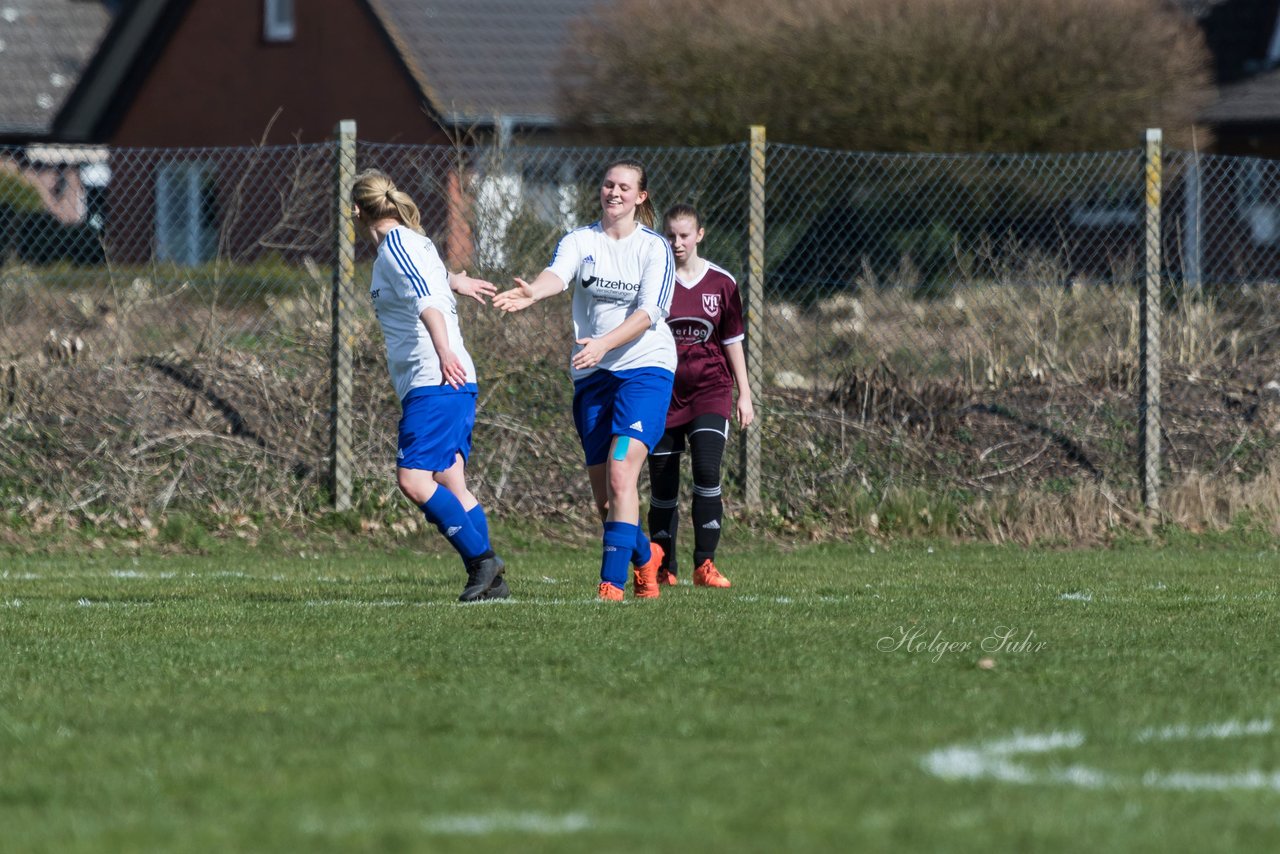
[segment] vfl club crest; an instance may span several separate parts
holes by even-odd
[[[703,309],[708,315],[713,316],[718,314],[720,307],[720,294],[702,294],[702,305]]]

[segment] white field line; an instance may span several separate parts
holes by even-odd
[[[479,606],[492,607],[507,607],[528,606],[539,607],[584,606],[616,606],[616,603],[604,603],[588,593],[581,598],[550,598],[523,597],[514,592],[511,598],[470,603],[461,603],[452,598],[436,600],[374,599],[308,599],[298,602],[308,608],[340,608],[361,609],[384,608],[424,608],[447,607],[472,608]],[[768,605],[790,605],[846,603],[852,601],[849,597],[842,598],[829,595],[796,598],[787,596],[765,597],[750,595],[729,595],[713,594],[716,599]],[[94,607],[98,608],[161,607],[169,603],[165,600],[145,602],[117,602],[80,597],[73,605],[83,608]],[[21,599],[14,599],[0,604],[9,607],[20,607],[23,603]],[[629,599],[621,604],[648,607],[650,603],[642,603]]]
[[[1025,735],[1018,733],[1007,739],[974,746],[958,745],[933,751],[922,759],[924,769],[935,776],[949,780],[967,780],[993,779],[997,781],[1026,784],[1036,782],[1036,772],[1011,760],[1010,757],[1023,754],[1038,754],[1082,746],[1085,737],[1079,732],[1052,732],[1044,734]]]
[[[427,834],[442,835],[477,836],[501,833],[516,833],[554,835],[573,833],[600,826],[583,813],[570,813],[559,815],[528,811],[463,814],[446,814],[422,817],[405,817],[406,825]],[[362,816],[334,817],[330,815],[320,816],[313,815],[302,818],[298,825],[304,833],[315,835],[341,835],[366,834],[372,826],[368,819]]]
[[[591,594],[578,599],[564,598],[526,598],[514,591],[511,598],[462,604],[452,599],[420,601],[392,600],[318,599],[306,600],[304,604],[309,607],[464,607],[468,608],[477,606],[504,607],[529,606],[616,606],[617,603],[604,603]],[[782,605],[803,604],[807,602],[818,603],[847,602],[851,600],[825,596],[798,599],[791,597],[776,597],[768,599],[756,596],[717,596],[716,599],[726,599],[758,604],[777,604]],[[621,604],[649,607],[650,603],[641,603],[628,598]]]
[[[1265,790],[1280,791],[1280,772],[1271,772],[1249,771],[1230,774],[1221,774],[1190,772],[1185,771],[1166,773],[1150,771],[1142,778],[1142,784],[1147,787],[1167,790],[1190,791]]]
[[[0,573],[0,580],[77,580],[109,578],[120,580],[162,580],[208,578],[233,578],[284,581],[287,577],[281,574],[257,575],[240,571],[191,572],[180,575],[173,571],[150,572],[133,569],[111,570],[104,572]]]
[[[115,569],[102,572],[57,572],[49,573],[0,571],[0,580],[31,581],[66,581],[109,578],[120,581],[139,580],[230,579],[282,582],[289,581],[348,584],[354,580],[349,576],[288,576],[278,573],[260,574],[239,570],[176,573],[171,571],[154,572],[135,569]],[[1245,594],[1182,595],[1177,600],[1188,603],[1255,602],[1280,600],[1280,590],[1260,590]],[[796,598],[789,596],[766,597],[750,594],[717,594],[743,602],[772,601],[782,604],[814,602],[849,602],[852,598],[827,595]],[[1140,604],[1152,601],[1150,596],[1134,595],[1131,590],[1106,594],[1106,601],[1111,605]],[[585,584],[583,578],[564,579],[543,575],[520,580],[520,584],[567,585]],[[1057,594],[1058,600],[1089,602],[1095,600],[1093,591],[1070,591]],[[877,585],[865,584],[864,589],[873,590],[878,587],[890,592],[899,591],[891,582]],[[1143,592],[1159,592],[1168,588],[1162,583],[1144,588]],[[692,581],[681,579],[680,586],[691,587]],[[883,599],[881,593],[873,592],[870,598]],[[906,587],[899,592],[908,592]]]
[[[507,813],[499,812],[464,815],[444,815],[427,818],[422,821],[422,829],[430,833],[457,835],[486,835],[495,833],[514,832],[545,834],[563,834],[579,832],[593,827],[589,817],[581,813],[570,813],[562,815],[554,815],[532,812]]]
[[[1143,730],[1136,734],[1135,740],[1139,742],[1185,740],[1201,740],[1234,738],[1253,735],[1263,735],[1271,733],[1273,729],[1273,722],[1267,719],[1242,722],[1233,720],[1194,728],[1184,725],[1171,726]]]
[[[1217,773],[1151,769],[1140,776],[1127,775],[1077,764],[1053,766],[1037,769],[1017,761],[1018,757],[1076,750],[1085,744],[1085,735],[1079,731],[1053,732],[1037,734],[1016,733],[1007,738],[974,745],[953,745],[929,752],[919,762],[927,773],[945,780],[991,780],[1015,784],[1067,785],[1082,788],[1145,788],[1186,791],[1266,790],[1280,792],[1280,771],[1247,770]],[[1272,734],[1274,726],[1270,718],[1242,722],[1234,720],[1194,727],[1181,725],[1139,731],[1134,737],[1136,743],[1188,740],[1230,739]]]

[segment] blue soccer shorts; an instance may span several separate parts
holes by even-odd
[[[401,468],[439,472],[450,469],[460,452],[464,461],[469,458],[475,420],[478,386],[471,382],[455,390],[447,385],[413,388],[402,402],[402,413],[398,430],[397,467]]]
[[[574,421],[584,450],[586,466],[606,463],[612,436],[628,436],[640,441],[651,450],[663,435],[675,375],[666,369],[645,367],[613,372],[601,369],[575,382],[573,409]]]

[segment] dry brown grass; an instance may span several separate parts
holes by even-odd
[[[765,513],[742,522],[788,536],[941,536],[1021,543],[1096,543],[1146,527],[1135,485],[1137,301],[1122,290],[1081,285],[1070,288],[972,284],[944,299],[925,303],[891,290],[868,290],[803,308],[771,304],[766,319],[766,361],[793,368],[790,390],[780,369],[756,392],[765,452]],[[0,363],[0,510],[26,521],[32,533],[51,526],[114,526],[150,537],[168,513],[209,514],[227,535],[252,538],[257,521],[306,525],[323,511],[329,412],[327,304],[320,289],[237,306],[193,297],[188,288],[131,282],[122,288],[50,288],[16,270],[0,293],[6,356]],[[1268,288],[1254,288],[1234,304],[1183,303],[1164,324],[1167,460],[1162,520],[1194,532],[1225,530],[1250,517],[1257,528],[1278,533],[1280,478],[1275,461],[1280,406],[1265,386],[1275,373],[1271,347],[1276,325]],[[482,396],[472,473],[473,485],[498,515],[587,523],[588,492],[569,415],[567,298],[511,318],[463,301],[464,327],[482,373]],[[361,536],[417,537],[422,525],[394,488],[391,466],[397,408],[382,366],[381,340],[371,316],[356,317],[353,455]],[[731,506],[739,485],[732,453],[728,484]],[[78,349],[45,342],[49,329],[60,339],[82,341]]]
[[[945,298],[922,302],[901,289],[865,289],[820,301],[808,309],[789,303],[770,303],[765,310],[767,362],[787,373],[783,386],[825,390],[842,381],[850,371],[881,364],[975,389],[1013,382],[1085,382],[1101,377],[1122,377],[1126,388],[1136,388],[1140,338],[1140,302],[1133,289],[1081,284],[1065,287],[1034,282],[959,283]],[[1164,367],[1194,375],[1230,374],[1258,369],[1271,352],[1280,329],[1280,320],[1270,305],[1280,288],[1259,286],[1230,296],[1225,302],[1181,300],[1163,313],[1159,336]]]

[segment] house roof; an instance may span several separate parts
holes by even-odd
[[[1280,0],[1173,0],[1174,4],[1197,20],[1212,56],[1214,76],[1218,89],[1216,100],[1200,113],[1200,120],[1209,124],[1272,122],[1280,120]]]
[[[1277,24],[1278,0],[1195,0],[1193,13],[1198,20],[1213,58],[1215,80],[1220,85],[1228,85],[1262,71],[1275,62],[1267,56],[1273,48],[1272,43]]]
[[[0,6],[0,88],[0,135],[39,138],[48,133],[59,110],[73,89],[108,29],[111,17],[105,4],[91,0],[5,0]]]
[[[1172,5],[1198,18],[1203,16],[1213,9],[1213,7],[1222,5],[1230,0],[1171,0]]]
[[[54,131],[59,138],[75,141],[96,140],[100,135],[100,125],[114,100],[127,97],[124,93],[132,85],[136,85],[149,58],[154,58],[158,48],[156,42],[161,41],[172,31],[174,22],[180,18],[190,0],[131,0],[116,17],[84,72],[81,81],[70,94],[56,120]]]
[[[1215,101],[1201,113],[1200,120],[1213,124],[1268,122],[1280,121],[1280,68],[1274,68],[1249,78],[1221,88]]]
[[[498,118],[519,126],[550,126],[556,124],[554,69],[560,59],[573,22],[602,0],[363,0],[388,37],[389,44],[435,116],[445,125],[465,128],[498,124]],[[112,110],[127,102],[193,0],[132,0],[115,22],[58,120],[58,131],[68,139],[89,140],[101,137]],[[61,5],[83,5],[84,1],[57,0]],[[42,0],[21,0],[32,5]]]
[[[591,10],[601,0],[367,0],[427,98],[445,122],[454,125],[489,124],[498,116],[520,125],[548,125],[556,123],[556,88],[553,73],[569,37],[571,24]]]

